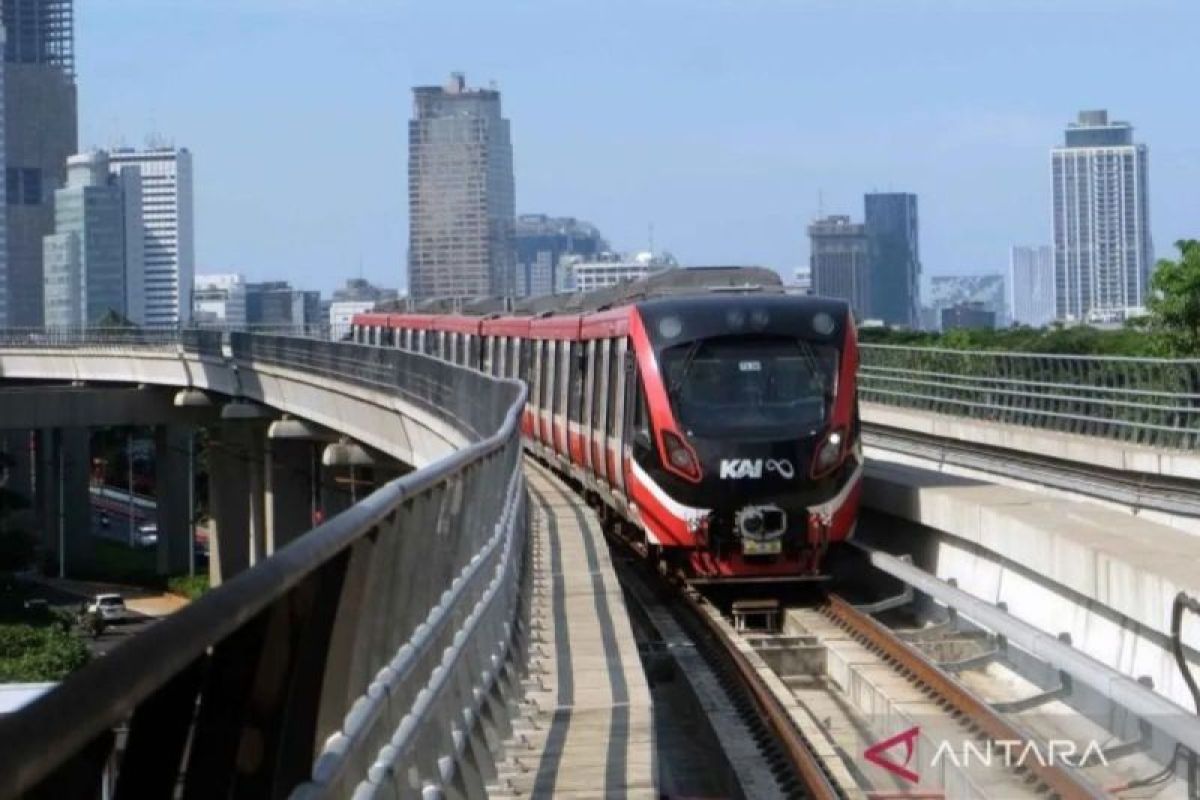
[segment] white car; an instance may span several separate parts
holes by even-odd
[[[157,545],[157,522],[149,522],[139,525],[136,540],[139,547],[152,547]]]
[[[94,600],[87,608],[88,613],[97,614],[106,621],[123,620],[126,615],[126,608],[123,598],[120,594],[100,594],[95,596]]]

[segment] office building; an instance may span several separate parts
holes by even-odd
[[[865,195],[865,230],[868,245],[870,296],[870,316],[893,326],[917,327],[919,318],[919,278],[921,270],[918,241],[917,196],[909,193],[873,193]]]
[[[4,254],[0,259],[0,326],[39,326],[43,323],[44,238],[54,231],[54,191],[65,182],[67,158],[77,152],[77,108],[73,53],[73,0],[0,0],[0,24],[4,28],[3,99],[2,105],[4,197]]]
[[[247,324],[247,294],[246,283],[242,274],[229,273],[225,274],[197,274],[194,279],[192,320],[195,324],[203,326],[242,327]]]
[[[116,172],[126,165],[136,165],[140,169],[142,185],[144,247],[146,268],[146,324],[153,327],[187,325],[192,307],[191,293],[194,285],[194,250],[192,156],[188,150],[166,146],[143,150],[119,149],[110,154],[110,168]]]
[[[305,326],[320,325],[323,321],[320,311],[320,292],[295,289],[286,281],[246,283],[246,317],[248,325]]]
[[[869,249],[865,225],[852,223],[849,216],[834,215],[815,220],[808,228],[810,240],[810,271],[813,293],[819,296],[836,298],[848,301],[857,319],[865,319],[869,316],[870,302]]]
[[[345,285],[333,291],[332,302],[369,302],[373,304],[384,303],[395,303],[402,294],[397,289],[377,287],[365,279],[359,278],[345,280]]]
[[[1051,323],[1056,317],[1055,286],[1055,275],[1053,249],[1048,246],[1013,246],[1010,253],[1008,289],[1008,305],[1013,323],[1033,327],[1042,327]]]
[[[679,265],[669,253],[656,254],[646,251],[627,256],[614,253],[603,253],[591,260],[578,256],[568,256],[563,260],[561,273],[563,284],[556,288],[557,292],[587,291],[641,278],[658,271]]]
[[[468,89],[463,74],[455,73],[444,87],[414,87],[414,117],[409,124],[409,193],[410,239],[408,262],[409,296],[418,301],[436,297],[511,296],[515,287],[515,209],[512,152],[509,122],[502,117],[500,92],[493,89]]]
[[[1093,322],[1107,322],[1123,320],[1129,312],[1143,307],[1154,256],[1149,226],[1148,147],[1133,142],[1133,127],[1127,122],[1109,121],[1107,111],[1080,111],[1077,121],[1067,126],[1063,145],[1052,149],[1053,217],[1056,315],[1059,319]]]
[[[375,303],[371,301],[342,300],[330,302],[328,309],[328,321],[335,335],[347,332],[355,315],[372,311],[375,307]]]
[[[90,326],[115,316],[141,326],[145,321],[141,182],[137,167],[127,166],[115,175],[110,172],[107,154],[99,150],[68,158],[66,185],[54,192],[54,233],[44,236],[43,277],[43,322],[46,327],[64,328]]]
[[[795,270],[794,275],[794,287],[798,292],[810,294],[814,294],[813,283],[811,268],[800,267]]]
[[[996,313],[984,307],[982,303],[969,302],[954,305],[940,310],[941,331],[947,331],[957,329],[994,329],[996,325]]]
[[[522,214],[516,220],[516,241],[517,265],[514,292],[516,296],[536,296],[552,294],[563,281],[559,274],[565,257],[578,256],[585,260],[591,259],[608,250],[608,245],[596,227],[586,222],[570,217],[552,217],[542,214]]]
[[[928,297],[923,298],[926,306],[934,310],[938,321],[942,310],[962,305],[975,305],[994,314],[996,325],[1005,326],[1008,319],[1006,285],[1005,277],[1001,274],[983,274],[981,275],[946,275],[934,276],[929,279],[929,288]]]

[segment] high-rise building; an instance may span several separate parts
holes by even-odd
[[[72,156],[67,160],[67,184],[54,192],[54,233],[44,237],[44,324],[48,327],[77,327],[94,325],[112,313],[138,325],[144,322],[144,275],[141,184],[137,166],[126,166],[117,175],[110,172],[107,154],[102,150]]]
[[[77,110],[73,55],[73,0],[0,0],[0,25],[4,27],[3,103],[5,254],[0,260],[0,326],[41,326],[43,319],[43,238],[52,232],[54,223],[54,190],[64,183],[67,157],[77,152]]]
[[[976,275],[942,275],[930,277],[927,297],[923,297],[926,306],[934,310],[938,322],[932,329],[939,329],[942,310],[959,306],[977,306],[984,310],[992,312],[996,323],[1000,325],[1007,325],[1008,309],[1005,277],[1001,274],[978,274]]]
[[[1053,215],[1056,313],[1059,319],[1085,321],[1114,321],[1143,306],[1154,255],[1149,226],[1148,147],[1133,142],[1133,127],[1127,122],[1109,121],[1107,110],[1081,111],[1076,122],[1067,126],[1063,145],[1052,149]]]
[[[246,322],[251,325],[309,326],[322,324],[319,292],[294,289],[286,280],[246,284]]]
[[[241,274],[228,273],[224,274],[196,274],[194,282],[192,320],[199,325],[239,327],[247,324],[247,290],[244,278]]]
[[[570,217],[549,217],[543,214],[522,214],[516,220],[516,242],[517,264],[514,292],[516,296],[539,296],[553,293],[562,282],[558,272],[565,256],[579,256],[586,260],[608,250],[608,245],[596,227],[586,222]]]
[[[408,259],[409,295],[415,300],[448,296],[463,297],[513,294],[515,279],[515,207],[512,154],[509,120],[502,118],[500,92],[493,89],[468,89],[463,75],[455,72],[444,87],[414,87],[414,117],[409,124],[409,193],[410,239]]]
[[[1048,246],[1013,246],[1010,253],[1008,288],[1008,305],[1013,323],[1035,327],[1042,327],[1053,321],[1056,315],[1055,288],[1055,275],[1053,249]]]
[[[865,195],[865,231],[868,241],[870,296],[870,317],[892,325],[917,327],[919,319],[919,278],[921,270],[918,242],[917,196],[909,193],[873,193]]]
[[[842,299],[849,303],[856,317],[861,320],[869,316],[870,302],[869,249],[865,225],[852,223],[849,216],[835,215],[815,220],[808,228],[810,239],[810,271],[813,291],[816,295]]]
[[[127,164],[140,167],[142,186],[146,307],[145,319],[148,326],[176,326],[190,322],[194,278],[193,176],[191,154],[186,148],[155,147],[145,150],[120,149],[112,152],[109,158],[111,170],[118,171]]]
[[[996,313],[992,310],[985,308],[984,303],[972,302],[967,302],[940,309],[940,324],[941,330],[946,331],[957,329],[994,329],[996,325]]]

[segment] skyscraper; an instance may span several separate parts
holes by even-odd
[[[1046,246],[1013,246],[1010,253],[1009,277],[1007,284],[1009,296],[1008,305],[1014,323],[1036,327],[1046,326],[1056,318],[1055,288],[1055,271],[1052,247]]]
[[[149,326],[175,326],[187,323],[191,318],[194,277],[194,244],[192,158],[187,148],[156,147],[145,150],[119,149],[109,155],[110,168],[116,173],[127,165],[139,166],[142,184],[145,273],[145,324]]]
[[[539,296],[553,293],[564,280],[559,274],[564,256],[581,256],[586,261],[608,250],[608,245],[596,227],[586,222],[570,217],[549,217],[543,214],[522,214],[516,220],[516,242],[517,264],[514,294],[518,296]]]
[[[43,237],[52,232],[54,217],[53,192],[64,181],[67,157],[77,151],[76,93],[73,57],[73,0],[0,0],[0,23],[5,28],[3,82],[5,258],[0,259],[0,326],[37,326],[43,323]]]
[[[810,240],[810,272],[813,292],[817,295],[842,299],[849,303],[857,319],[862,320],[868,318],[870,305],[869,252],[866,230],[863,224],[852,223],[849,216],[834,215],[815,220],[808,228]]]
[[[921,270],[918,242],[917,196],[909,193],[873,193],[865,195],[865,227],[868,243],[870,265],[871,301],[870,316],[892,325],[900,325],[917,328],[919,319],[919,278]]]
[[[1148,151],[1146,145],[1133,143],[1133,128],[1128,122],[1110,122],[1106,110],[1080,111],[1077,121],[1066,127],[1064,145],[1052,149],[1054,260],[1056,291],[1056,315],[1063,320],[1108,321],[1123,319],[1129,310],[1142,307],[1153,260],[1148,204]]]
[[[467,89],[464,76],[455,72],[444,87],[414,87],[414,117],[409,124],[409,182],[410,242],[408,258],[409,295],[416,300],[442,296],[512,295],[515,282],[515,206],[510,123],[501,116],[500,92],[493,89]]]
[[[144,321],[144,268],[143,259],[141,182],[137,167],[127,166],[118,174],[110,174],[107,153],[95,151],[70,157],[67,163],[67,184],[54,192],[55,232],[44,237],[44,325],[55,327],[71,327],[95,325],[111,311],[138,325]]]

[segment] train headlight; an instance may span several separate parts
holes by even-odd
[[[687,445],[679,435],[671,431],[663,431],[661,435],[662,442],[665,453],[665,466],[671,471],[691,482],[699,482],[701,478],[701,472],[698,459],[691,447]]]
[[[846,438],[845,431],[839,428],[830,432],[817,450],[812,465],[811,473],[814,478],[823,476],[831,471],[841,462]]]

